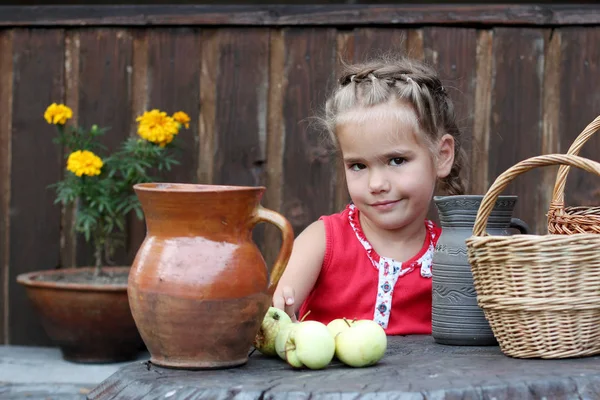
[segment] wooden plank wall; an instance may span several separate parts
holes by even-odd
[[[38,27],[23,21],[0,23],[0,247],[0,344],[49,345],[21,287],[14,282],[18,274],[34,270],[90,264],[92,255],[88,246],[69,232],[73,211],[53,205],[54,193],[46,188],[64,173],[62,150],[50,142],[55,132],[43,119],[43,111],[51,102],[65,102],[75,111],[74,123],[112,127],[104,141],[112,149],[127,135],[135,135],[135,117],[148,108],[160,108],[170,113],[182,109],[192,116],[191,128],[183,133],[182,165],[163,177],[166,181],[267,186],[262,205],[285,214],[297,233],[320,215],[338,211],[348,200],[338,162],[321,145],[321,134],[310,119],[319,113],[342,60],[359,61],[384,52],[403,52],[436,66],[455,103],[470,160],[466,173],[470,193],[483,194],[498,174],[522,159],[544,153],[565,151],[584,126],[600,113],[600,93],[594,86],[600,73],[600,21],[583,25],[537,22],[529,26],[485,23],[484,12],[479,25],[460,25],[443,23],[368,25],[369,21],[340,26],[307,17],[303,23],[262,25],[259,18],[246,25],[223,26],[213,23],[172,24],[168,26],[127,26],[112,26],[106,19],[83,27],[67,23]],[[545,215],[550,199],[556,167],[529,172],[512,183],[507,191],[520,196],[515,215],[526,220],[537,233],[545,232]],[[566,192],[567,204],[600,204],[597,177],[571,170]],[[115,264],[130,264],[145,233],[143,222],[130,219],[128,246],[116,255]],[[256,229],[254,237],[269,263],[274,259],[280,242],[278,229],[264,225]],[[597,159],[600,142],[592,139],[581,155]]]

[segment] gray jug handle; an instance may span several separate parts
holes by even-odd
[[[529,227],[525,222],[520,219],[516,218],[511,218],[510,224],[510,228],[513,228],[519,230],[521,234],[530,234],[530,231],[531,232]]]

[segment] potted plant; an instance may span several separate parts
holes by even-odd
[[[132,211],[142,221],[143,215],[138,199],[133,190],[133,184],[156,181],[151,172],[168,170],[178,162],[175,157],[176,143],[175,139],[182,127],[189,128],[190,118],[183,112],[177,112],[171,116],[157,109],[145,112],[136,119],[138,123],[138,137],[127,137],[112,154],[102,157],[98,155],[107,150],[98,139],[108,130],[94,125],[87,129],[66,124],[73,114],[71,109],[63,104],[52,103],[46,110],[44,116],[47,122],[56,126],[58,134],[54,142],[66,151],[66,171],[63,179],[51,186],[56,192],[56,203],[75,207],[74,230],[93,246],[95,265],[82,267],[37,271],[19,275],[16,280],[24,286],[47,334],[59,347],[65,360],[77,362],[113,362],[133,359],[143,345],[130,310],[127,295],[128,266],[110,266],[108,261],[117,248],[124,245],[126,220]]]

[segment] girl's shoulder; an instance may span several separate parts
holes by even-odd
[[[349,222],[351,209],[352,204],[350,203],[342,210],[331,214],[323,215],[317,220],[323,222],[326,233],[329,236],[333,235],[348,234],[351,229]]]
[[[341,210],[337,212],[330,214],[320,216],[318,220],[324,221],[328,221],[341,222],[348,221],[349,211],[350,213],[351,204],[348,204]]]

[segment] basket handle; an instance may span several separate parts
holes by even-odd
[[[564,206],[564,191],[567,177],[570,167],[566,165],[561,165],[559,168],[553,192],[552,199],[550,206],[550,210],[562,209]],[[570,147],[567,153],[569,155],[573,155],[577,156],[582,147],[588,140],[600,127],[600,116],[598,116],[590,123],[586,127],[575,140]]]
[[[532,157],[521,161],[499,175],[488,190],[483,199],[478,211],[473,230],[473,236],[486,236],[485,228],[489,217],[493,209],[498,196],[508,185],[515,177],[536,167],[549,166],[558,164],[576,167],[600,176],[600,163],[581,157],[575,155],[563,154],[549,154]]]

